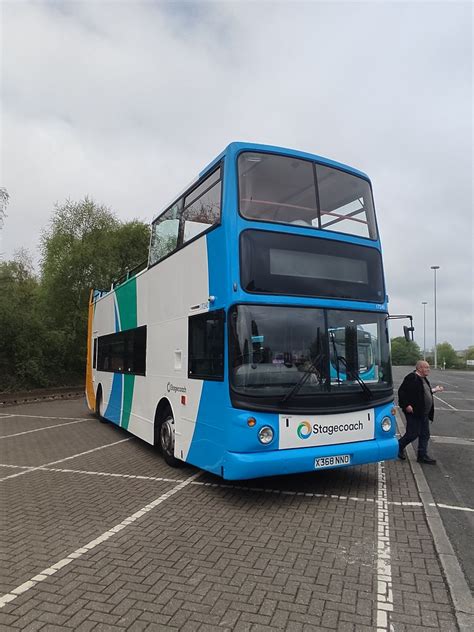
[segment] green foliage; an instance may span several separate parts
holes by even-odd
[[[413,341],[406,341],[404,337],[396,337],[391,340],[391,348],[392,364],[397,365],[410,366],[415,365],[417,361],[421,359],[421,354],[419,346]]]
[[[465,360],[474,360],[474,346],[469,346],[466,352],[465,356]]]
[[[39,298],[39,282],[34,274],[31,260],[25,251],[19,251],[12,261],[0,262],[0,330],[2,334],[0,338],[0,390],[47,386],[51,385],[51,375],[55,374],[62,378],[60,349],[61,339],[48,325],[40,308]]]
[[[437,358],[438,366],[449,369],[450,368],[456,368],[462,365],[462,361],[457,355],[452,345],[447,342],[442,343],[437,345]]]
[[[467,362],[468,360],[473,361],[474,359],[474,346],[469,346],[464,355],[464,356],[462,364],[462,368],[466,368],[469,370],[474,370],[474,365],[468,365]]]
[[[91,289],[109,289],[114,279],[118,278],[127,268],[132,268],[147,259],[149,229],[147,225],[137,220],[122,224],[111,211],[86,198],[79,202],[66,201],[63,205],[56,207],[49,228],[43,232],[41,239],[42,267],[41,299],[45,313],[55,329],[61,331],[64,339],[64,359],[66,373],[83,375],[85,363],[88,304]]]
[[[43,233],[41,239],[42,265],[39,279],[34,273],[30,257],[24,252],[18,253],[12,261],[0,262],[0,386],[0,390],[8,390],[80,383],[84,380],[85,366],[88,303],[91,289],[105,289],[128,268],[132,268],[147,259],[149,229],[147,225],[137,220],[121,223],[112,212],[90,199],[86,198],[78,203],[69,201],[55,209],[49,226]]]

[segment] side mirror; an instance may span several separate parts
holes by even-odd
[[[403,327],[405,340],[408,342],[410,342],[414,339],[413,338],[414,327],[411,327],[405,326]]]

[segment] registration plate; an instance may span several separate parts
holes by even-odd
[[[345,465],[350,464],[351,460],[351,455],[339,455],[337,456],[332,456],[316,458],[315,461],[315,469],[319,469],[341,465]]]

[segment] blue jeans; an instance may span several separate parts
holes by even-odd
[[[415,417],[413,414],[405,413],[406,421],[406,431],[399,441],[399,451],[403,451],[407,445],[411,443],[418,438],[418,458],[427,456],[427,450],[430,437],[430,422],[428,417]]]

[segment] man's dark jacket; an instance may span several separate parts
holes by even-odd
[[[413,416],[422,418],[420,417],[428,416],[431,421],[434,419],[434,402],[429,411],[425,411],[425,405],[423,381],[425,379],[431,391],[431,386],[427,378],[423,378],[416,374],[416,372],[412,372],[405,377],[398,391],[399,405],[401,409],[405,412],[406,407],[410,405],[413,407]]]

